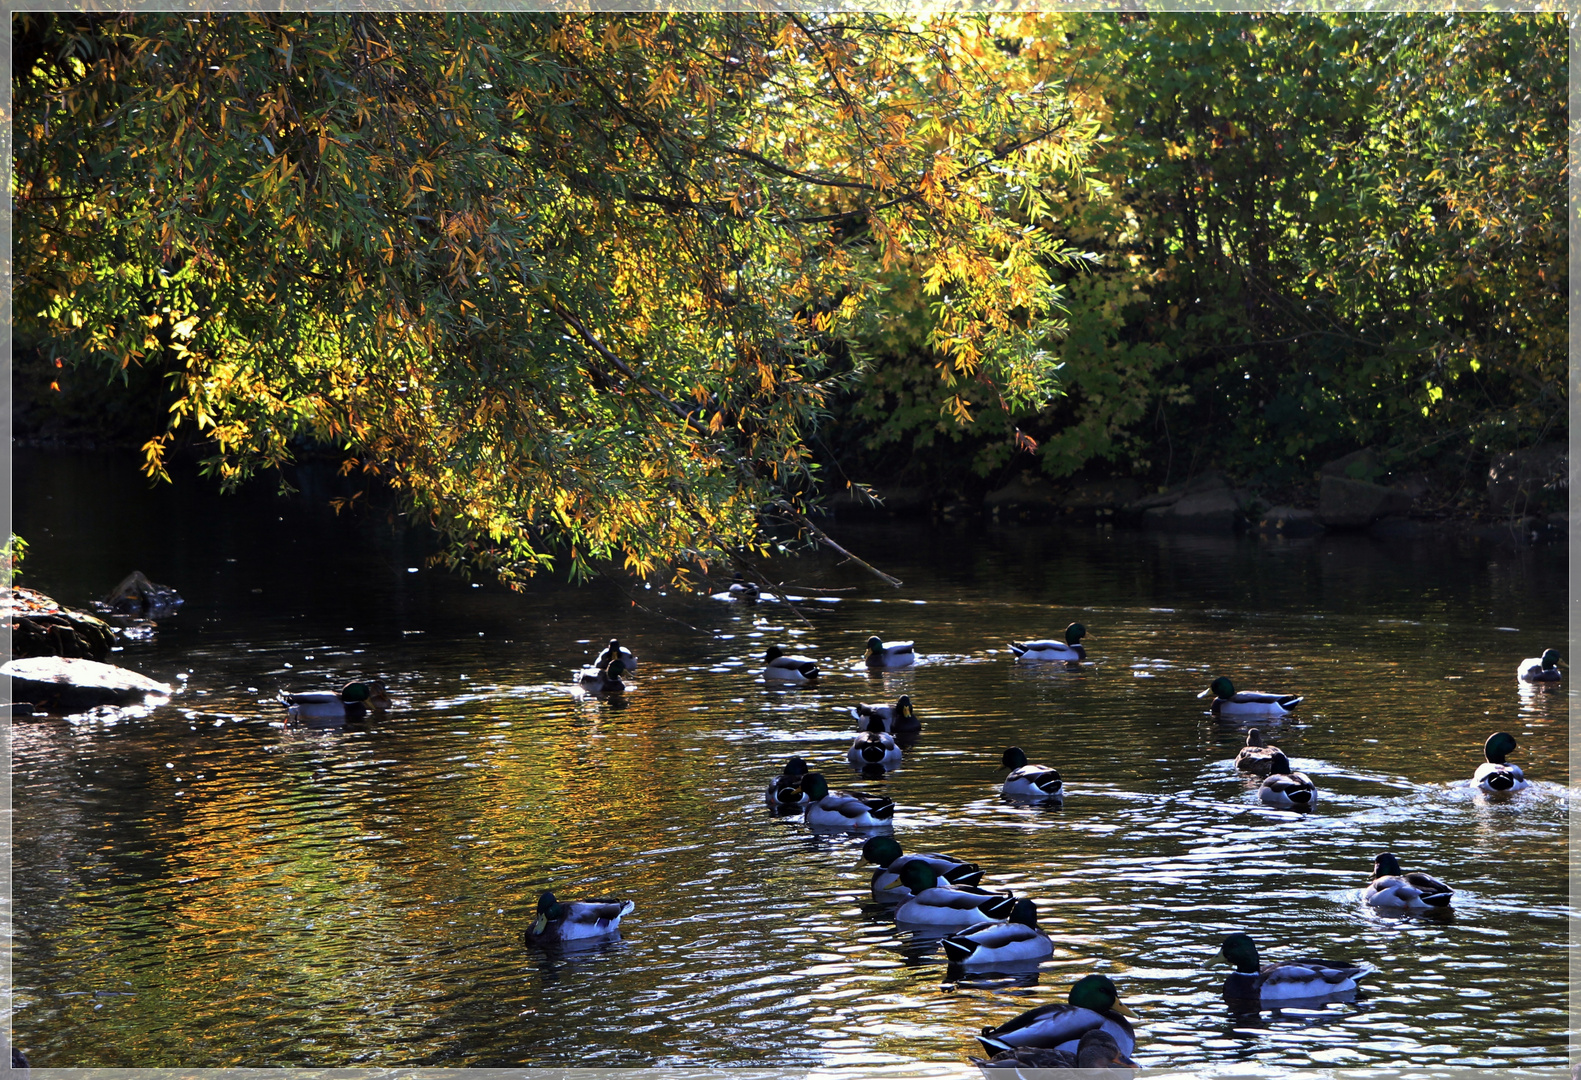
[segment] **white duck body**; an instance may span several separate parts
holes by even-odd
[[[1005,751],[1000,768],[1011,768],[1001,789],[1003,795],[1022,800],[1062,803],[1064,794],[1062,780],[1057,770],[1041,765],[1029,764],[1024,752],[1018,747],[1010,747]]]
[[[986,966],[996,964],[1038,961],[1053,955],[1053,945],[1047,935],[1037,929],[1035,907],[1029,898],[1017,899],[1010,921],[1002,924],[992,923],[953,934],[943,940],[942,946],[949,962],[964,966]]]
[[[847,757],[852,767],[859,770],[876,765],[887,771],[899,768],[904,754],[892,735],[879,732],[866,731],[858,734],[848,752]]]
[[[1320,997],[1356,990],[1357,981],[1371,969],[1362,965],[1311,958],[1280,962],[1260,966],[1256,946],[1247,934],[1233,934],[1221,945],[1221,953],[1237,970],[1228,977],[1224,989],[1225,997],[1270,1002]]]
[[[1557,665],[1560,658],[1558,650],[1545,650],[1541,657],[1523,659],[1518,667],[1518,676],[1520,680],[1528,682],[1558,682],[1562,680],[1562,674]]]
[[[372,694],[371,685],[359,682],[349,684],[340,691],[279,692],[278,698],[287,708],[290,722],[333,722],[360,718],[366,713],[368,700]]]
[[[1451,906],[1453,891],[1448,885],[1426,873],[1418,872],[1402,873],[1396,857],[1390,852],[1379,854],[1375,860],[1373,876],[1363,895],[1365,902],[1374,907],[1397,908],[1413,911],[1441,910]]]
[[[1135,1034],[1126,1016],[1130,1013],[1119,1003],[1112,983],[1105,976],[1089,975],[1073,986],[1068,1003],[1046,1005],[1028,1010],[996,1028],[984,1028],[977,1039],[987,1051],[996,1052],[1027,1046],[1062,1050],[1074,1054],[1083,1035],[1092,1030],[1102,1030],[1113,1038],[1121,1054],[1128,1057],[1134,1052]]]
[[[1016,901],[1014,897],[967,886],[952,886],[941,882],[933,868],[925,862],[917,861],[908,864],[900,870],[899,882],[911,891],[912,897],[900,905],[894,916],[898,923],[936,927],[966,927],[981,923],[1006,921],[1014,913]]]
[[[1516,740],[1506,732],[1499,732],[1489,737],[1485,744],[1485,762],[1476,769],[1473,778],[1474,785],[1485,794],[1499,796],[1521,791],[1530,786],[1519,766],[1507,763],[1506,756],[1517,748]]]
[[[915,663],[914,642],[896,642],[885,645],[879,637],[873,636],[868,639],[863,659],[867,667],[878,669],[891,669],[911,666]]]
[[[561,903],[556,901],[551,891],[540,894],[535,922],[527,932],[528,939],[537,942],[566,942],[608,937],[618,932],[620,918],[634,910],[634,902],[627,900],[599,900]]]
[[[1071,623],[1066,630],[1066,640],[1046,639],[1037,639],[1022,641],[1013,641],[1009,643],[1016,662],[1043,662],[1078,663],[1086,659],[1085,648],[1079,643],[1086,632],[1081,623]]]
[[[804,813],[804,821],[811,828],[823,830],[856,831],[893,828],[894,801],[882,796],[869,796],[843,791],[831,791],[821,773],[807,773],[801,785],[808,798]]]
[[[819,672],[817,664],[807,657],[786,655],[779,646],[775,645],[769,648],[766,655],[763,673],[765,678],[794,682],[806,682],[818,678]]]
[[[1287,809],[1307,810],[1316,803],[1317,788],[1306,774],[1292,770],[1283,752],[1277,751],[1270,759],[1270,772],[1263,780],[1258,792],[1259,799],[1267,805]]]
[[[862,861],[878,865],[871,878],[871,893],[877,902],[896,905],[912,897],[912,891],[899,880],[906,865],[914,861],[926,862],[940,880],[956,886],[976,886],[984,873],[976,865],[935,853],[905,854],[899,843],[891,835],[874,836],[866,841],[862,850]]]
[[[1231,680],[1222,676],[1213,680],[1212,684],[1198,695],[1199,699],[1213,694],[1214,699],[1209,707],[1215,716],[1283,716],[1294,710],[1303,700],[1302,696],[1251,691],[1236,691]]]
[[[757,584],[746,581],[742,574],[738,572],[734,576],[732,583],[728,589],[728,594],[733,600],[750,603],[756,603],[760,597],[760,589]]]

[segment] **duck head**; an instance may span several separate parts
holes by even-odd
[[[1505,764],[1507,755],[1517,749],[1517,744],[1515,738],[1507,732],[1496,732],[1485,741],[1485,758],[1488,762],[1496,764]]]
[[[814,801],[821,800],[829,794],[829,790],[826,778],[819,772],[808,772],[802,777],[801,788],[804,794]]]
[[[536,916],[531,933],[538,936],[543,933],[547,927],[549,922],[562,917],[564,913],[564,907],[557,902],[552,891],[545,890],[540,894],[536,908]]]
[[[1225,938],[1217,955],[1222,956],[1225,961],[1233,966],[1238,972],[1255,975],[1260,971],[1258,950],[1251,937],[1244,933],[1236,933]]]
[[[1105,976],[1093,974],[1085,977],[1074,984],[1069,992],[1068,1001],[1070,1005],[1098,1012],[1114,1012],[1130,1016],[1135,1015],[1118,1000],[1118,993],[1112,981]]]
[[[1401,876],[1402,872],[1396,856],[1388,851],[1375,856],[1372,878],[1375,880],[1381,877],[1396,877]]]
[[[1221,676],[1214,679],[1209,687],[1197,695],[1199,699],[1211,695],[1217,698],[1229,699],[1233,697],[1236,692],[1233,683],[1228,677]]]
[[[1023,897],[1016,901],[1009,921],[1033,928],[1037,927],[1037,917],[1035,903],[1029,898]]]
[[[1541,655],[1541,668],[1544,670],[1550,670],[1555,668],[1560,660],[1560,654],[1558,650],[1554,649],[1548,649]]]
[[[1087,631],[1083,624],[1077,622],[1073,622],[1066,627],[1065,634],[1066,642],[1073,646],[1079,644],[1082,638],[1086,635]]]
[[[907,863],[901,870],[896,883],[891,884],[888,888],[905,886],[915,895],[938,885],[938,875],[932,866],[922,860],[915,860]]]
[[[902,846],[891,836],[875,836],[866,841],[862,849],[861,858],[857,864],[858,869],[864,861],[882,867],[887,867],[903,855]]]
[[[1249,728],[1247,733],[1245,746],[1255,748],[1264,748],[1266,745],[1263,738],[1262,732],[1256,728]]]
[[[1023,750],[1015,745],[1005,750],[1002,759],[1001,769],[1016,769],[1028,765],[1028,759]]]
[[[359,682],[354,682],[346,685],[339,694],[342,701],[350,703],[367,701],[372,692],[370,687],[367,683]]]
[[[1291,765],[1286,755],[1282,751],[1276,750],[1269,758],[1270,775],[1287,774],[1291,773]]]

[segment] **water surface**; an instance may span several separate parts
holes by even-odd
[[[907,523],[833,526],[841,540],[906,583],[897,591],[824,554],[776,564],[806,603],[748,607],[638,585],[540,583],[521,595],[424,567],[424,539],[374,514],[344,519],[260,489],[222,499],[197,480],[150,491],[120,458],[17,455],[16,529],[32,543],[23,582],[81,604],[137,568],[181,591],[188,604],[118,662],[183,688],[164,706],[14,726],[17,1042],[42,1066],[960,1065],[975,1048],[973,1032],[1063,996],[1081,974],[1108,973],[1138,1018],[1138,1060],[1146,1066],[1521,1066],[1565,1064],[1567,874],[1566,699],[1516,684],[1516,661],[1564,644],[1565,558],[1561,549],[1382,543],[1347,536],[1287,543],[1075,529]],[[857,840],[817,835],[765,809],[763,787],[797,753],[842,784],[883,790],[899,803],[894,834],[908,850],[940,850],[982,864],[990,887],[1033,897],[1057,951],[1035,974],[963,979],[870,900]],[[1211,717],[1195,695],[1214,675],[1307,697],[1271,734],[1322,789],[1311,814],[1270,810],[1229,763],[1248,726]],[[1230,1010],[1210,961],[1226,933],[1252,933],[1268,961],[1317,954],[1373,966],[1356,1001],[1248,1015]],[[618,941],[565,954],[523,943],[538,891],[569,897],[619,894],[637,902]],[[843,760],[855,701],[914,699],[924,732],[899,771],[878,782],[853,779]],[[278,689],[334,687],[358,677],[383,677],[399,706],[387,718],[331,730],[286,729]],[[1375,854],[1386,849],[1457,887],[1452,917],[1384,917],[1359,901]],[[1060,810],[1011,805],[997,795],[999,756],[1012,743],[1064,773],[1069,797]],[[1493,730],[1512,731],[1533,790],[1492,804],[1465,784]],[[625,699],[604,702],[571,689],[569,675],[613,634],[640,656]],[[1013,665],[1009,638],[1054,635],[1073,619],[1087,625],[1090,663],[1077,671]],[[757,672],[770,641],[817,658],[828,674],[812,689],[767,685]],[[915,669],[870,676],[855,663],[869,634],[918,642]]]

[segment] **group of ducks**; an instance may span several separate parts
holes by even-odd
[[[970,863],[937,853],[907,854],[891,834],[895,805],[888,797],[831,789],[825,776],[794,756],[766,788],[766,803],[778,814],[799,812],[815,831],[879,832],[865,841],[861,861],[875,866],[869,888],[875,901],[893,906],[896,922],[923,937],[937,935],[948,962],[962,969],[1000,970],[1037,965],[1054,954],[1052,942],[1038,927],[1032,900],[981,889],[982,869]],[[1135,1034],[1112,979],[1093,973],[1074,983],[1065,1002],[1036,1007],[976,1036],[991,1058],[971,1060],[985,1069],[1134,1068]],[[1251,936],[1236,932],[1223,940],[1218,955],[1234,969],[1223,987],[1226,998],[1257,1003],[1319,1000],[1354,990],[1369,966],[1309,958],[1263,965]],[[858,728],[846,758],[854,771],[878,778],[897,766],[922,729],[909,695],[901,695],[894,705],[860,703],[849,709]],[[635,904],[620,898],[563,903],[544,890],[525,938],[537,944],[562,944],[608,938]],[[1258,798],[1271,806],[1302,810],[1312,807],[1318,790],[1258,728],[1251,728],[1234,766],[1263,777]],[[1374,907],[1419,912],[1449,908],[1454,890],[1424,871],[1403,872],[1393,852],[1378,854],[1363,900]],[[351,683],[339,693],[281,694],[293,720],[358,716],[390,706],[381,682]],[[1058,770],[1030,763],[1020,747],[1008,747],[999,767],[1009,770],[1000,791],[1009,799],[1059,804],[1065,795]],[[1220,676],[1198,697],[1212,696],[1212,714],[1227,717],[1284,716],[1302,703],[1298,695],[1237,691],[1230,679]],[[1472,783],[1487,795],[1507,795],[1529,786],[1521,769],[1505,759],[1517,746],[1509,732],[1490,735]],[[637,658],[613,638],[593,663],[576,672],[576,682],[595,694],[623,693],[622,676],[637,670]],[[1083,625],[1071,623],[1064,638],[1009,643],[1016,661],[1079,664],[1086,658]],[[765,653],[764,678],[803,683],[819,678],[818,664],[772,645]],[[871,669],[902,668],[916,663],[913,642],[889,643],[869,637],[862,660]],[[1558,682],[1558,650],[1547,650],[1542,656],[1522,661],[1517,673],[1524,682]],[[756,600],[756,589],[739,581],[730,588],[737,599]]]

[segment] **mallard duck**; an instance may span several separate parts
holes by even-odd
[[[881,731],[888,734],[914,734],[920,731],[920,721],[916,716],[909,695],[901,695],[894,706],[860,703],[850,710],[857,723],[858,731]]]
[[[1074,1054],[1067,1051],[1033,1046],[1022,1046],[1000,1052],[989,1059],[970,1057],[972,1063],[983,1069],[1003,1069],[1039,1071],[1050,1069],[1098,1069],[1137,1068],[1136,1063],[1121,1053],[1118,1041],[1102,1028],[1088,1031],[1081,1036]]]
[[[1533,682],[1560,682],[1563,675],[1557,666],[1560,659],[1559,650],[1548,649],[1539,657],[1522,660],[1518,668],[1518,676],[1522,681]]]
[[[637,658],[627,649],[621,646],[617,639],[612,638],[606,648],[595,660],[593,666],[599,669],[605,669],[614,660],[618,658],[623,662],[625,672],[632,675],[637,674]]]
[[[622,694],[626,688],[620,677],[625,671],[624,662],[617,657],[602,668],[592,665],[582,668],[578,673],[578,682],[589,691],[598,694]]]
[[[882,796],[870,796],[852,792],[829,790],[826,779],[821,773],[809,772],[802,779],[802,789],[809,800],[805,808],[805,822],[809,827],[850,831],[891,828],[894,809],[894,801]]]
[[[911,890],[900,881],[900,872],[911,862],[923,862],[933,867],[938,877],[955,886],[976,886],[980,881],[984,872],[975,865],[937,854],[904,854],[902,847],[892,836],[876,836],[867,840],[862,849],[862,857],[856,865],[859,870],[863,861],[879,866],[873,873],[870,886],[873,898],[882,903],[899,903],[912,897]]]
[[[1506,763],[1506,756],[1518,748],[1513,736],[1506,732],[1499,732],[1490,736],[1485,743],[1485,762],[1476,769],[1472,782],[1487,795],[1502,795],[1523,790],[1529,786],[1521,767]]]
[[[1396,855],[1386,852],[1378,855],[1375,859],[1371,881],[1364,893],[1364,901],[1376,907],[1405,908],[1409,910],[1443,909],[1451,905],[1453,890],[1446,884],[1427,874],[1419,872],[1402,873]]]
[[[1372,970],[1363,965],[1306,958],[1260,966],[1257,948],[1251,937],[1243,933],[1235,933],[1225,939],[1218,954],[1236,969],[1227,979],[1223,992],[1226,997],[1245,1000],[1275,1001],[1319,997],[1356,989],[1356,980]]]
[[[1011,746],[1004,752],[1000,768],[1011,770],[1002,786],[1002,794],[1015,798],[1048,802],[1063,802],[1062,780],[1057,770],[1039,765],[1030,765],[1024,752],[1019,747]]]
[[[1127,1016],[1133,1015],[1118,999],[1116,988],[1110,979],[1101,975],[1089,975],[1075,983],[1069,992],[1067,1004],[1051,1004],[1032,1009],[995,1028],[985,1028],[977,1038],[984,1049],[994,1053],[1029,1046],[1076,1052],[1081,1039],[1088,1031],[1103,1030],[1113,1038],[1121,1054],[1128,1057],[1134,1052],[1135,1035]]]
[[[848,760],[853,768],[860,770],[876,764],[886,771],[897,768],[902,760],[902,751],[892,735],[880,732],[867,731],[858,733],[848,751]]]
[[[878,636],[872,636],[867,641],[864,656],[864,663],[870,668],[884,669],[911,666],[915,663],[914,642],[897,642],[886,645]]]
[[[1017,662],[1053,662],[1078,663],[1085,660],[1085,647],[1079,643],[1087,633],[1082,623],[1073,622],[1066,628],[1064,641],[1050,639],[1030,640],[1022,642],[1013,641],[1009,644]]]
[[[1303,700],[1302,696],[1245,691],[1237,692],[1231,680],[1221,676],[1214,679],[1208,688],[1197,695],[1199,699],[1213,694],[1211,710],[1217,716],[1250,715],[1282,716],[1292,711]]]
[[[526,932],[527,940],[538,943],[564,942],[608,936],[618,931],[620,919],[634,909],[633,901],[618,899],[608,899],[563,903],[557,901],[552,892],[544,890],[538,899],[535,922]]]
[[[747,581],[739,571],[734,576],[728,591],[732,599],[743,602],[756,603],[760,597],[760,590],[758,585]]]
[[[901,904],[894,915],[897,922],[932,926],[965,927],[984,922],[1001,922],[1009,919],[1015,908],[1015,897],[986,891],[972,886],[955,886],[943,881],[929,863],[920,860],[907,863],[899,873],[899,883],[911,891],[912,897]]]
[[[802,780],[809,770],[806,762],[798,756],[793,756],[787,762],[782,773],[771,781],[766,792],[766,800],[769,806],[779,810],[798,809],[809,800],[801,787]]]
[[[372,694],[370,684],[361,682],[348,683],[340,692],[327,691],[290,693],[281,691],[277,697],[287,708],[291,722],[327,721],[358,719],[366,714],[368,701]]]
[[[779,645],[771,645],[766,652],[764,674],[765,678],[800,682],[809,681],[817,678],[819,674],[817,663],[805,657],[786,655]]]
[[[1261,730],[1252,727],[1247,732],[1245,745],[1238,753],[1234,760],[1235,768],[1262,776],[1266,776],[1271,772],[1273,755],[1280,752],[1279,748],[1265,743]]]
[[[1264,779],[1258,793],[1260,800],[1266,804],[1282,808],[1306,810],[1315,803],[1317,791],[1311,779],[1304,773],[1292,771],[1287,757],[1276,748],[1274,754],[1269,757],[1269,773]]]
[[[1001,924],[992,924],[955,933],[943,939],[942,945],[949,962],[965,966],[982,966],[991,964],[1039,960],[1052,956],[1053,947],[1049,937],[1037,928],[1036,907],[1029,898],[1016,900],[1008,922]]]

